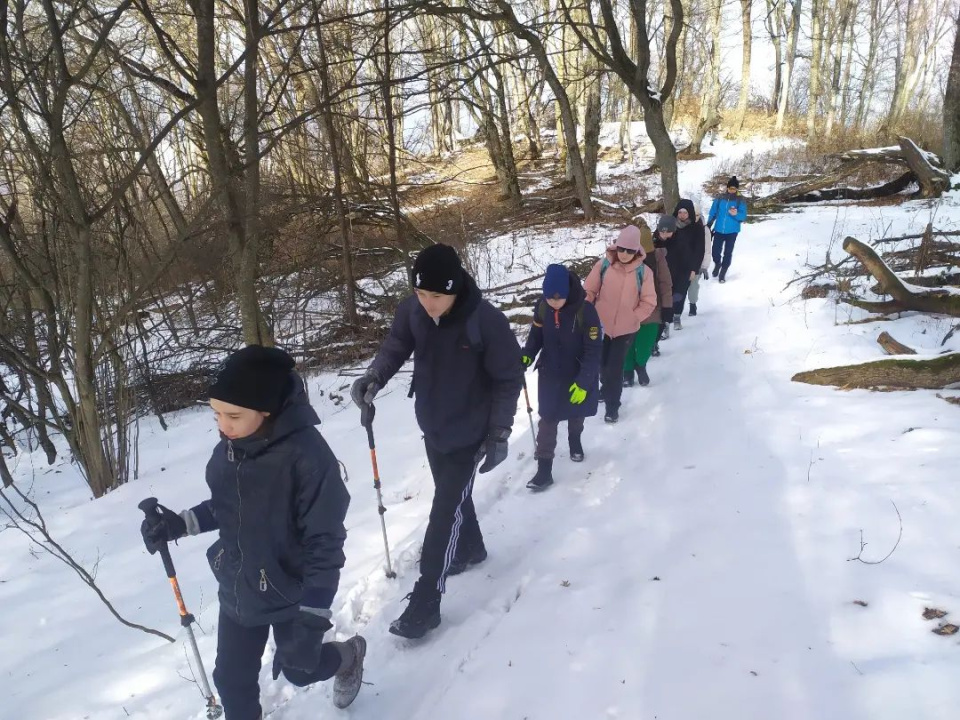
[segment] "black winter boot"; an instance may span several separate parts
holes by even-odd
[[[638,379],[639,385],[644,387],[650,385],[650,379],[646,369],[645,365],[637,369]]]
[[[585,457],[581,441],[581,435],[571,435],[568,437],[570,458],[574,462],[582,462]]]
[[[482,544],[478,547],[471,547],[461,550],[459,547],[453,561],[451,563],[447,573],[448,576],[458,575],[474,566],[483,562],[487,557],[487,552]]]
[[[660,347],[659,346],[659,342],[657,342],[654,347],[654,348],[652,352],[652,357],[660,357],[661,355]]]
[[[690,308],[689,317],[693,317],[697,316],[697,305],[696,303],[692,303],[690,304]]]
[[[527,488],[538,492],[546,489],[553,484],[552,471],[553,460],[538,459],[538,470],[534,477],[527,483]]]
[[[715,278],[720,274],[721,270],[720,265],[715,265],[715,266],[712,272],[712,276]]]
[[[440,606],[441,594],[435,586],[430,586],[421,579],[417,581],[412,592],[404,598],[409,601],[407,607],[398,619],[391,623],[389,630],[392,634],[411,639],[421,638],[429,631],[439,626],[441,621],[440,612]]]
[[[610,424],[614,424],[618,422],[619,416],[618,409],[610,409],[608,408],[605,415],[604,419],[606,423]]]
[[[726,274],[728,270],[728,268],[727,267],[723,267],[720,272],[719,277],[719,282],[721,283],[725,283],[726,281]]]
[[[634,386],[634,374],[632,370],[624,373],[623,380],[622,384],[624,388],[628,388]]]

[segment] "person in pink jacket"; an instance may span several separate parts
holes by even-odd
[[[656,308],[657,300],[655,284],[652,272],[644,263],[646,255],[641,246],[641,230],[632,224],[620,231],[616,243],[607,248],[605,257],[596,263],[584,284],[587,300],[595,305],[603,327],[604,334],[601,376],[601,397],[605,404],[605,421],[612,424],[618,421],[621,402],[623,364],[634,337],[640,326]]]

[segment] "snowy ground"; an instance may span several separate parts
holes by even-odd
[[[378,442],[397,581],[383,577],[380,531],[365,442],[355,409],[331,399],[349,380],[328,374],[310,382],[323,432],[347,469],[353,501],[348,520],[347,563],[334,611],[339,636],[362,632],[368,639],[367,685],[349,711],[333,710],[327,686],[301,692],[262,673],[265,709],[277,720],[363,719],[696,720],[851,720],[954,719],[960,698],[958,641],[930,633],[938,622],[921,619],[923,608],[934,605],[960,617],[958,490],[960,411],[929,393],[842,392],[790,383],[797,370],[880,357],[874,339],[882,328],[924,352],[935,353],[950,323],[932,318],[907,318],[894,324],[844,325],[863,315],[827,300],[802,301],[784,286],[806,262],[820,262],[832,238],[915,231],[929,219],[930,208],[916,202],[895,210],[827,205],[747,224],[727,285],[706,282],[699,309],[650,365],[651,387],[626,390],[621,424],[609,428],[597,417],[586,424],[584,465],[571,465],[561,444],[553,490],[534,497],[523,486],[534,470],[529,422],[519,410],[508,462],[476,484],[476,503],[491,557],[484,565],[449,582],[441,628],[421,643],[404,642],[386,633],[415,577],[415,563],[433,488],[402,374],[378,401]],[[174,646],[119,625],[70,572],[10,529],[0,532],[0,717],[24,720],[172,720],[203,717],[182,639]],[[168,433],[148,421],[141,427],[141,479],[93,503],[71,466],[48,469],[37,456],[21,455],[18,472],[44,508],[53,535],[89,566],[98,565],[98,582],[122,613],[141,623],[177,633],[176,610],[158,560],[141,549],[137,501],[152,494],[176,509],[204,499],[203,468],[216,436],[212,416],[200,409],[172,416]],[[485,260],[485,287],[521,279],[554,259],[600,253],[610,230],[582,228],[535,236],[497,238]],[[214,584],[203,554],[208,538],[183,540],[173,551],[188,604],[199,617],[204,661],[213,668],[217,611]],[[682,165],[682,187],[698,187],[723,158]],[[940,218],[960,223],[960,198],[954,196],[939,209]]]

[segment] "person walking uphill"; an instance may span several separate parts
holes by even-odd
[[[446,579],[486,559],[487,554],[471,496],[476,473],[488,473],[506,459],[523,376],[520,348],[506,317],[485,300],[452,247],[438,243],[423,250],[415,260],[413,271],[415,295],[399,304],[390,330],[369,370],[353,384],[351,396],[362,412],[413,353],[414,357],[412,392],[415,396],[415,412],[423,436],[436,490],[422,548],[419,578],[400,617],[391,624],[389,632],[407,638],[419,638],[440,624],[440,603]]]
[[[616,243],[608,247],[604,258],[596,263],[584,284],[588,301],[594,304],[603,325],[604,336],[601,366],[601,396],[605,403],[605,421],[610,424],[618,422],[622,391],[623,367],[626,355],[640,326],[654,311],[657,301],[652,272],[644,263],[646,255],[641,246],[640,230],[635,226],[628,226],[619,232]]]
[[[714,264],[713,277],[719,277],[721,283],[725,283],[727,273],[731,265],[734,248],[741,226],[747,216],[747,204],[743,199],[738,197],[739,182],[736,176],[732,176],[727,183],[726,191],[722,196],[715,198],[711,206],[707,223],[714,234],[712,253]]]
[[[704,227],[701,221],[697,219],[695,207],[690,199],[680,199],[674,212],[676,223],[676,233],[669,247],[667,260],[670,268],[673,286],[674,312],[674,330],[682,329],[681,319],[690,285],[699,273],[703,261],[704,245]]]
[[[210,401],[221,435],[205,470],[211,498],[179,514],[165,507],[143,521],[141,529],[147,550],[154,552],[164,543],[218,529],[219,539],[206,551],[209,563],[218,582],[220,611],[216,662],[213,677],[228,720],[258,720],[261,716],[259,677],[261,659],[272,627],[276,650],[273,665],[274,680],[281,674],[298,687],[335,677],[334,704],[343,709],[353,701],[361,686],[366,643],[359,635],[345,642],[323,642],[324,636],[332,628],[330,608],[338,588],[345,536],[344,519],[350,498],[342,480],[337,459],[315,426],[321,422],[308,400],[292,358],[280,349],[249,345],[229,356],[210,389]]]
[[[633,387],[635,373],[640,386],[649,386],[650,380],[646,365],[653,352],[660,334],[662,323],[673,321],[673,296],[671,276],[666,258],[667,253],[664,247],[655,247],[651,231],[645,226],[641,226],[641,245],[646,255],[644,262],[652,271],[657,297],[656,308],[640,327],[631,346],[624,364],[624,387]]]
[[[701,280],[706,281],[709,277],[709,268],[711,256],[711,234],[703,220],[699,205],[694,201],[695,217],[703,232],[703,236],[698,243],[695,237],[691,241],[696,242],[697,254],[702,256],[701,265],[688,290],[688,297],[690,304],[690,317],[697,317]]]
[[[576,274],[562,265],[552,264],[547,268],[543,284],[543,298],[535,305],[532,327],[523,350],[523,365],[528,368],[540,354],[536,367],[539,373],[538,391],[540,420],[536,442],[537,473],[526,487],[536,491],[545,489],[553,484],[552,469],[557,442],[558,426],[561,421],[567,420],[570,458],[575,462],[583,462],[584,454],[581,440],[585,418],[595,416],[598,408],[599,374],[603,343],[597,311],[586,299],[581,283]]]

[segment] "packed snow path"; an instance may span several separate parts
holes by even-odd
[[[378,400],[377,437],[391,546],[400,578],[384,578],[381,537],[366,448],[355,407],[330,402],[344,379],[324,375],[310,383],[324,433],[349,472],[348,558],[334,612],[338,634],[364,633],[369,642],[365,688],[348,711],[333,710],[327,686],[301,691],[268,678],[269,649],[262,677],[264,708],[277,720],[351,717],[360,720],[604,720],[770,720],[944,720],[955,718],[960,650],[955,639],[935,636],[922,608],[936,605],[960,617],[956,470],[960,456],[960,413],[930,393],[844,393],[790,383],[798,369],[876,358],[878,325],[838,325],[858,315],[827,300],[802,301],[783,287],[807,258],[820,261],[836,221],[864,237],[877,220],[874,210],[821,208],[747,225],[727,284],[705,283],[698,318],[688,318],[650,365],[651,387],[626,389],[620,424],[607,427],[599,416],[587,422],[584,464],[569,463],[562,436],[553,489],[535,496],[523,487],[534,471],[529,423],[519,407],[508,462],[476,483],[476,503],[490,556],[486,563],[449,582],[441,627],[422,642],[402,641],[386,632],[411,584],[433,487],[402,374]],[[39,720],[201,718],[201,705],[183,649],[120,626],[64,567],[43,554],[32,556],[23,537],[7,529],[0,538],[0,679],[5,717]],[[90,566],[99,559],[98,581],[122,612],[147,625],[177,632],[176,611],[157,558],[148,556],[140,543],[138,500],[152,494],[174,509],[192,505],[207,493],[201,474],[215,437],[209,411],[179,413],[166,434],[147,422],[141,432],[141,478],[100,501],[88,502],[73,468],[62,464],[58,474],[22,458],[20,477],[36,476],[35,486],[54,535]],[[216,588],[204,560],[207,537],[183,540],[173,551],[186,598],[205,632],[199,639],[209,671],[215,654]],[[933,353],[948,324],[934,318],[898,322],[897,339]],[[568,252],[601,252],[602,240],[578,230],[562,240],[529,238],[533,256],[545,262],[560,242]],[[899,232],[926,220],[919,205],[886,220]],[[903,538],[893,555],[879,566],[853,561],[864,538],[863,559],[880,560],[897,543],[899,524],[893,502],[903,519]]]

